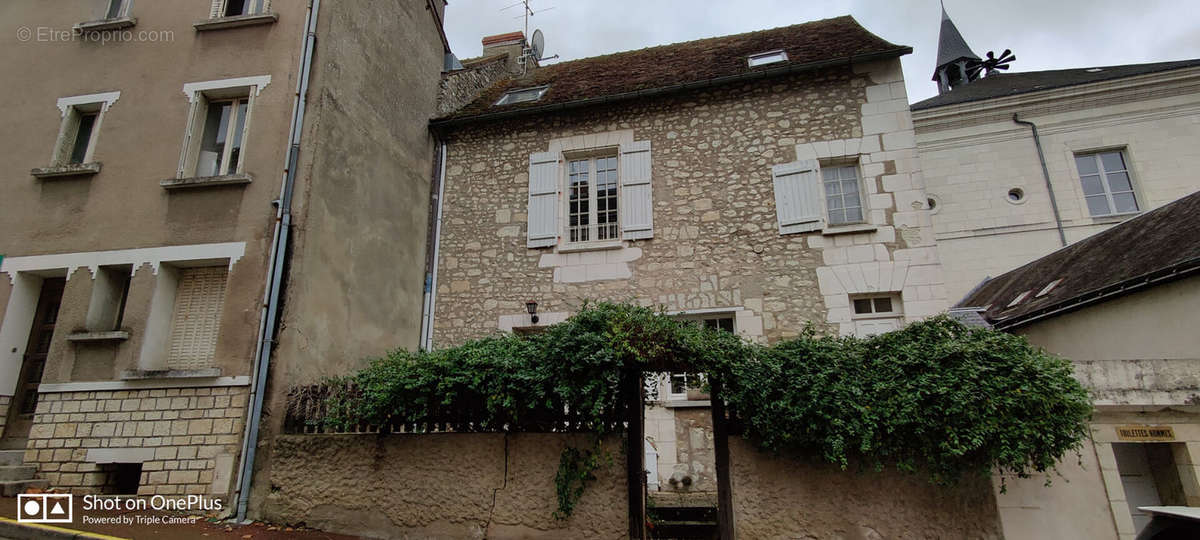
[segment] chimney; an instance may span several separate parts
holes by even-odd
[[[482,37],[482,57],[488,57],[500,54],[508,54],[506,62],[509,72],[519,74],[524,71],[520,61],[522,54],[528,46],[525,36],[521,31]],[[530,69],[537,67],[537,60],[531,57],[527,60],[531,63]]]

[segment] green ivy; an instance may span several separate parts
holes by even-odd
[[[951,484],[968,472],[987,474],[993,471],[1021,476],[1048,472],[1086,437],[1092,406],[1087,392],[1071,375],[1071,363],[1030,346],[1023,337],[965,326],[942,315],[872,338],[818,336],[810,327],[799,337],[768,347],[749,343],[734,335],[684,322],[652,309],[626,304],[596,303],[538,335],[490,337],[431,352],[394,351],[355,374],[327,382],[331,391],[323,417],[309,419],[336,428],[365,423],[410,431],[574,431],[594,434],[589,448],[565,448],[556,477],[559,519],[568,517],[598,468],[610,460],[600,443],[604,435],[619,432],[630,407],[638,403],[627,377],[642,371],[682,370],[705,373],[723,383],[722,397],[743,424],[743,436],[764,451],[816,457],[845,469],[853,462],[878,470],[924,471],[934,483]]]

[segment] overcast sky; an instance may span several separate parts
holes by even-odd
[[[847,14],[851,14],[870,31],[894,43],[912,46],[915,52],[902,58],[910,103],[937,94],[932,78],[941,13],[937,0],[532,0],[534,11],[554,7],[530,18],[530,32],[539,27],[545,35],[546,55],[560,54],[560,61],[689,40],[754,31]],[[947,10],[971,48],[982,57],[990,50],[1012,49],[1018,58],[1010,71],[1031,71],[1200,58],[1200,0],[995,0],[989,1],[945,0]],[[445,24],[452,49],[460,59],[479,56],[481,37],[523,29],[520,7],[503,10],[518,0],[449,0]]]

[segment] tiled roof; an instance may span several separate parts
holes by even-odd
[[[1191,67],[1200,66],[1200,59],[1178,61],[1086,68],[1015,73],[997,73],[969,83],[937,96],[912,104],[910,108],[914,111],[949,105],[977,101],[1121,78]]]
[[[660,46],[559,63],[538,68],[523,77],[502,80],[484,92],[473,102],[441,119],[460,119],[523,109],[535,110],[539,108],[612,98],[636,96],[650,92],[762,72],[776,73],[800,66],[849,61],[853,57],[856,61],[908,54],[912,48],[892,44],[870,33],[849,15],[835,18],[767,30]],[[499,106],[493,105],[507,90],[543,86],[551,87],[540,100]],[[787,53],[787,61],[749,68],[747,55],[780,49]]]
[[[982,314],[988,322],[1001,327],[1010,326],[1056,310],[1096,303],[1121,292],[1200,272],[1200,190],[1171,203],[1126,221],[983,283],[955,307],[988,307]],[[1061,280],[1042,296],[1037,295],[1057,280]],[[1023,295],[1023,299],[1011,307],[1012,302]]]

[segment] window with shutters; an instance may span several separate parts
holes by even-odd
[[[1124,151],[1119,150],[1107,151],[1075,155],[1075,159],[1086,204],[1090,214],[1094,217],[1137,213],[1140,209],[1134,190]]]
[[[263,14],[269,11],[269,0],[213,0],[212,7],[210,13],[212,18]]]
[[[170,336],[167,351],[167,368],[173,370],[191,370],[212,367],[225,292],[228,268],[222,266],[214,267],[180,268],[171,323]]]
[[[619,238],[619,226],[618,179],[617,156],[606,156],[569,160],[567,164],[567,211],[567,236],[569,243],[581,242],[615,240]]]
[[[863,222],[864,214],[861,193],[858,176],[857,166],[822,167],[821,172],[824,187],[827,213],[830,225],[841,225]]]
[[[771,168],[774,181],[776,208],[780,234],[787,234],[817,231],[832,227],[864,223],[868,214],[857,162],[848,163],[844,160],[824,165],[814,159],[778,165]]]
[[[190,83],[184,87],[185,94],[189,96],[191,103],[176,179],[199,178],[246,174],[246,164],[245,159],[256,95],[269,81],[269,77],[263,76],[202,83]],[[164,182],[164,187],[172,187]]]

